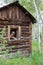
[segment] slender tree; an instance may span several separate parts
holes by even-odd
[[[39,11],[39,7],[38,9],[39,5],[39,1],[37,0],[37,4],[35,0],[33,0],[36,12],[37,21],[38,25],[38,51],[41,52],[40,43],[40,20]]]
[[[43,20],[40,12],[40,6],[39,8],[40,4],[40,0],[35,0],[37,1],[33,0],[36,12],[37,21],[38,25],[38,49],[41,53],[40,41],[40,31],[41,31],[42,31],[42,27],[41,26],[41,30],[40,29],[40,25],[42,25],[43,24]],[[43,46],[43,41],[42,44]],[[41,23],[40,21],[41,19]]]

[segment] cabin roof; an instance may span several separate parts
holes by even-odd
[[[16,2],[11,3],[0,8],[0,11],[5,9],[11,6],[14,6],[15,5],[21,9],[24,13],[25,14],[30,17],[31,20],[33,24],[36,23],[36,19],[32,16],[32,14],[25,9],[18,1],[14,1]]]

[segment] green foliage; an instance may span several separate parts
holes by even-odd
[[[5,25],[1,32],[0,36],[0,40],[2,40],[2,44],[6,44],[7,42],[6,38],[4,36],[6,33],[6,28]]]
[[[6,28],[5,25],[1,32],[0,36],[0,40],[1,40],[3,45],[5,45],[7,43],[7,39],[3,36],[6,34]]]
[[[42,8],[43,4],[40,4],[40,8],[43,12],[43,6]]]
[[[33,0],[28,1],[30,0],[21,0],[21,4],[30,12],[33,14],[35,12],[35,8],[33,4]]]
[[[8,54],[9,51],[13,49],[11,48],[14,48],[14,46],[11,46],[7,48],[6,45],[8,41],[6,38],[7,37],[4,37],[6,33],[6,26],[4,26],[4,27],[0,33],[2,34],[0,34],[1,46],[2,44],[1,49],[7,49],[4,51],[3,52],[4,55]],[[1,51],[0,50],[0,52],[1,52]]]
[[[30,55],[31,56],[27,58],[19,57],[15,58],[17,57],[15,57],[11,59],[0,59],[0,65],[43,65],[43,59],[40,53],[36,52],[34,52]]]
[[[22,53],[19,51],[15,53],[12,55],[12,58],[20,58],[18,57],[23,58]]]
[[[42,56],[43,55],[37,52],[33,52],[32,55],[31,54],[29,58],[30,64],[31,65],[43,65],[43,63],[42,60],[43,62]]]
[[[39,6],[42,12],[43,10],[43,1],[40,0],[40,6]]]
[[[32,43],[32,51],[39,51],[37,50],[38,48],[38,41],[37,40],[33,40]]]
[[[1,33],[0,36],[1,44],[2,44],[1,48],[3,49],[7,49],[6,48],[7,39],[3,36],[6,34],[6,27],[4,25],[4,27],[0,33]],[[3,54],[6,54],[8,52],[4,51],[3,50]],[[0,52],[1,52],[1,51],[0,50]]]

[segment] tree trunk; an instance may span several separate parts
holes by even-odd
[[[36,0],[33,0],[36,12],[37,21],[38,25],[38,51],[41,52],[40,41],[40,21],[39,10],[37,5],[35,1]],[[38,3],[39,3],[39,2],[38,1]]]

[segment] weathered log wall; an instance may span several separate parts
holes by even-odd
[[[21,26],[21,33],[20,40],[12,41],[8,41],[7,45],[8,43],[8,46],[6,47],[15,46],[12,48],[13,49],[9,51],[9,53],[13,52],[22,51],[23,54],[25,55],[29,54],[32,50],[31,44],[32,42],[32,25],[31,22],[29,26]],[[8,38],[8,26],[6,26],[6,38]],[[3,29],[4,25],[0,25],[0,31]],[[31,25],[31,26],[30,27],[30,25]]]
[[[33,45],[31,45],[32,41],[32,23],[30,19],[31,18],[26,15],[28,13],[25,13],[19,8],[15,5],[16,6],[8,7],[5,9],[0,10],[0,32],[4,26],[6,26],[6,30],[7,34],[6,32],[6,37],[8,37],[8,25],[15,25],[13,26],[17,25],[21,27],[21,33],[20,40],[14,41],[13,42],[9,41],[8,41],[7,45],[8,43],[8,47],[12,45],[13,46],[15,47],[11,49],[13,50],[8,51],[10,52],[8,53],[19,51],[19,50],[22,51],[23,55],[25,55],[29,54],[32,50],[31,46]]]

